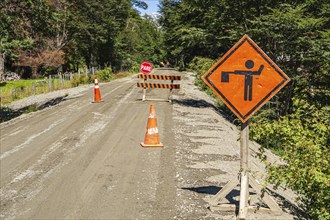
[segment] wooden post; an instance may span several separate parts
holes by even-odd
[[[49,76],[49,92],[53,91],[52,90],[52,78],[50,74]]]
[[[34,96],[36,93],[36,86],[35,82],[32,82],[32,92]]]
[[[4,77],[5,68],[4,66],[5,62],[4,64],[5,60],[5,53],[0,53],[0,81],[5,80]]]
[[[249,187],[248,163],[248,150],[249,130],[249,122],[247,121],[243,123],[242,124],[241,128],[240,145],[240,176],[241,178],[240,191],[239,212],[238,219],[246,219],[246,217],[248,209]]]
[[[61,73],[59,73],[59,86],[61,90],[63,86],[63,78]]]
[[[144,86],[143,93],[142,101],[145,101],[146,99],[146,86],[145,88]],[[146,84],[147,79],[145,77],[144,81]]]
[[[16,92],[16,88],[13,88],[11,92],[12,96],[12,100],[13,100],[17,97]]]
[[[173,88],[171,88],[169,94],[169,96],[168,101],[171,102],[172,102]],[[171,83],[172,86],[174,81],[174,80],[172,78]]]

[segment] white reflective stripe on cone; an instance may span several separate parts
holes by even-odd
[[[158,128],[149,128],[147,131],[149,135],[156,134],[158,133]]]

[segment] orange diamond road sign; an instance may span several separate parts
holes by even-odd
[[[245,35],[216,63],[202,76],[203,81],[210,87],[242,122],[246,122],[257,110],[271,98],[290,81],[289,77],[264,53],[252,39]]]

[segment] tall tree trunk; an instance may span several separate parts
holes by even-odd
[[[4,81],[4,69],[5,71],[4,66],[5,53],[0,53],[0,81]]]
[[[32,77],[33,79],[37,79],[39,77],[38,74],[38,66],[37,65],[33,65],[31,66],[32,72]]]

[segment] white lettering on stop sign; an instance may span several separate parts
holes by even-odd
[[[142,66],[141,70],[142,68],[142,70],[151,71],[151,67],[149,66]]]

